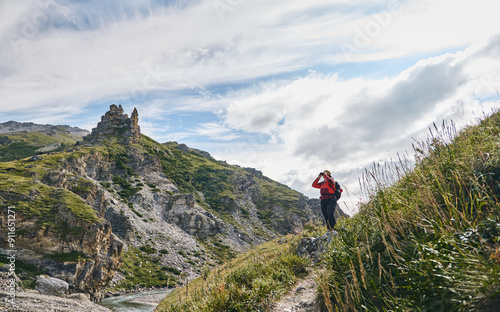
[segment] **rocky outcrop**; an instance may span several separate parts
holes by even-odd
[[[24,230],[16,235],[17,260],[33,265],[48,272],[50,276],[67,282],[71,287],[73,291],[77,290],[89,293],[94,301],[103,298],[104,287],[107,286],[122,263],[121,255],[123,248],[123,243],[112,232],[109,222],[104,221],[87,224],[78,221],[61,206],[58,213],[64,218],[56,222],[66,229],[56,228],[50,228],[42,229],[37,226],[37,220],[27,218],[19,213],[16,217],[16,227]],[[8,248],[1,242],[0,254],[8,254]],[[51,281],[50,277],[42,277],[36,282],[45,285],[45,281]],[[6,228],[1,227],[2,236]],[[4,226],[7,220],[0,220]],[[41,291],[47,288],[41,286]]]
[[[308,257],[316,263],[320,260],[321,255],[328,249],[329,244],[333,241],[333,237],[338,235],[338,231],[331,231],[317,238],[313,237],[307,237],[302,239],[299,244],[296,252],[298,256],[303,257]]]
[[[51,152],[61,148],[61,146],[62,146],[60,142],[56,142],[45,146],[41,148],[36,150],[35,153],[38,154]]]
[[[79,293],[68,295],[63,297],[41,294],[35,290],[22,289],[18,285],[12,301],[9,293],[4,291],[7,288],[1,287],[0,288],[0,311],[17,312],[90,312],[112,312],[109,309],[91,302],[85,294]],[[10,283],[10,278],[0,271],[0,286],[2,286],[7,283]]]
[[[102,117],[96,128],[93,128],[91,134],[85,137],[84,136],[84,141],[93,143],[112,138],[110,137],[118,138],[120,143],[130,144],[131,143],[139,143],[141,136],[140,131],[140,127],[138,124],[138,113],[135,107],[130,118],[125,114],[121,105],[117,106],[112,104],[109,111],[105,113]]]

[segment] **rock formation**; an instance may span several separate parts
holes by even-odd
[[[336,235],[340,234],[336,231],[327,232],[327,233],[320,237],[314,238],[316,237],[309,237],[303,238],[300,242],[296,252],[298,256],[306,258],[310,258],[315,263],[319,262],[322,254],[327,250],[329,245],[332,241],[334,236],[338,236]]]
[[[109,111],[105,113],[102,117],[96,128],[93,128],[91,134],[85,137],[84,136],[84,141],[88,141],[93,142],[100,141],[114,137],[118,138],[120,143],[130,144],[133,143],[139,143],[141,137],[140,128],[138,124],[138,113],[135,107],[130,118],[125,114],[121,105],[117,106],[112,104]]]
[[[16,227],[24,230],[16,235],[17,260],[34,265],[45,270],[53,277],[66,281],[75,290],[90,293],[93,300],[100,300],[103,296],[104,287],[107,286],[122,263],[121,253],[124,246],[122,242],[112,233],[110,223],[105,221],[90,223],[81,222],[64,207],[59,207],[57,213],[65,220],[67,229],[59,232],[55,229],[38,229],[36,219],[26,217],[20,213],[16,215]],[[4,217],[0,215],[0,232],[5,235],[7,221]],[[0,248],[0,254],[8,254],[5,243],[1,241]],[[63,225],[63,219],[56,221]]]

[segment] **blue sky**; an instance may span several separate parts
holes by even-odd
[[[329,168],[349,193],[344,195],[342,205],[351,214],[362,197],[358,182],[364,171],[374,163],[390,162],[398,153],[410,152],[414,139],[425,139],[430,125],[452,119],[458,128],[471,124],[500,106],[500,23],[491,1],[411,0],[362,1],[332,0],[252,0],[134,1],[130,0],[86,1],[64,0],[18,1],[0,0],[0,122],[11,120],[79,126],[90,130],[113,103],[122,105],[129,114],[134,107],[138,108],[142,132],[161,142],[174,140],[209,152],[218,159],[261,170],[268,176],[312,197],[318,192],[309,186],[319,171]]]

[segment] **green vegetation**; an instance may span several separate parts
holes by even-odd
[[[118,185],[123,189],[118,192],[118,193],[122,198],[126,200],[142,189],[142,187],[133,187],[131,183],[121,177],[117,176],[113,176],[112,179],[113,183]]]
[[[295,255],[295,250],[299,237],[293,239],[290,235],[287,239],[288,243],[278,244],[277,240],[263,244],[253,249],[246,254],[237,258],[215,270],[204,269],[201,277],[195,280],[186,286],[173,292],[157,307],[157,311],[165,312],[170,311],[266,311],[272,302],[286,292],[297,279],[308,274],[308,261]],[[305,231],[305,235],[311,235]]]
[[[266,179],[258,179],[258,190],[252,198],[254,202],[259,208],[257,215],[268,228],[273,228],[277,222],[284,221],[273,217],[277,207],[295,214],[302,218],[305,222],[307,217],[304,210],[297,207],[301,195],[295,191],[286,186],[274,181]]]
[[[81,260],[91,259],[91,257],[87,256],[81,252],[74,250],[68,253],[63,253],[46,255],[45,258],[53,260],[57,262],[61,263],[69,261],[73,262],[77,262]]]
[[[129,246],[129,250],[122,253],[124,263],[122,267],[118,270],[124,275],[125,279],[115,288],[120,289],[131,289],[137,286],[148,287],[174,287],[179,282],[175,276],[181,274],[176,269],[161,265],[160,258],[154,255],[156,251],[155,249],[148,245],[144,245],[139,248]]]
[[[332,251],[325,260],[329,269],[328,274],[321,282],[324,304],[328,311],[496,311],[500,303],[500,151],[498,140],[500,133],[500,114],[496,113],[476,127],[469,127],[457,135],[452,127],[444,125],[442,130],[436,130],[431,139],[415,146],[417,161],[414,169],[410,170],[405,161],[401,160],[397,166],[382,168],[376,165],[366,177],[365,186],[371,198],[355,217],[338,225],[339,235],[334,242]]]
[[[49,274],[48,270],[41,269],[34,265],[21,260],[16,258],[15,267],[15,274],[22,280],[21,286],[26,289],[35,289],[35,284],[36,278],[38,275]],[[10,263],[10,260],[4,255],[0,254],[0,266]]]
[[[31,219],[36,222],[38,229],[46,229],[49,227],[55,229],[67,229],[68,227],[64,225],[65,221],[60,216],[62,210],[69,210],[77,219],[84,223],[98,222],[98,219],[93,209],[84,202],[80,197],[69,191],[48,186],[35,182],[31,179],[24,176],[30,172],[23,170],[12,170],[10,166],[17,164],[13,163],[4,163],[0,165],[0,188],[2,192],[1,196],[4,200],[3,204],[15,206],[17,211],[25,217]]]
[[[129,167],[126,163],[128,162],[129,158],[129,156],[123,151],[119,151],[119,153],[114,153],[113,149],[110,149],[110,155],[109,155],[111,160],[115,159],[115,168],[120,170],[124,170],[126,174],[126,176],[130,176],[131,177],[136,176],[136,174],[133,169]],[[114,148],[116,151],[116,147]]]
[[[153,247],[152,247],[149,245],[141,245],[139,249],[147,254],[152,254],[157,252],[157,250]]]
[[[210,251],[210,252],[215,258],[217,262],[221,264],[226,262],[232,259],[236,256],[235,252],[228,246],[223,243],[220,239],[215,238],[208,240],[198,239],[198,242],[205,247],[205,249]]]
[[[163,266],[162,265],[161,270],[166,271],[172,273],[176,275],[180,275],[182,273],[181,270],[178,269],[173,267],[167,266]]]
[[[72,145],[81,138],[70,134],[69,134],[64,131],[55,130],[50,132],[50,135],[48,131],[42,132],[26,132],[26,131],[10,133],[1,135],[0,140],[6,143],[0,145],[0,162],[6,162],[14,160],[23,159],[35,155],[36,150],[47,145],[58,142],[61,143],[60,151],[66,146]]]
[[[23,142],[16,142],[9,145],[0,145],[0,161],[4,161],[6,162],[14,160],[26,158],[35,155],[35,151],[40,147],[30,145],[30,144]]]
[[[86,194],[91,191],[94,186],[94,184],[90,181],[86,180],[82,178],[79,178],[77,182],[76,182],[72,184],[74,185],[70,186],[70,190],[74,193],[82,197],[85,197],[85,193]]]

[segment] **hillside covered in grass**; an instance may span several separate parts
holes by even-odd
[[[251,249],[246,253],[212,270],[204,270],[202,276],[183,287],[177,289],[166,297],[154,311],[161,312],[204,311],[268,311],[275,300],[284,295],[295,282],[311,273],[312,269],[310,260],[298,256],[295,252],[302,237],[323,235],[326,229],[316,224],[311,223],[306,225],[301,234],[285,236],[262,244]]]
[[[404,160],[398,166],[390,168],[375,167],[365,176],[365,187],[370,197],[355,217],[339,226],[339,235],[325,261],[329,274],[321,282],[323,291],[329,293],[322,299],[329,311],[480,311],[497,311],[500,302],[500,113],[495,113],[476,126],[471,126],[457,133],[452,125],[443,125],[442,129],[435,128],[428,140],[415,146],[417,164],[411,170]],[[397,183],[390,183],[396,177]]]
[[[11,121],[0,123],[0,162],[5,162],[24,158],[32,156],[36,154],[63,150],[65,147],[74,145],[77,141],[81,140],[83,136],[87,135],[88,131],[74,127],[62,125],[55,126],[51,125],[42,125],[31,123],[22,123]]]
[[[192,296],[186,289],[182,298],[182,290],[164,300],[157,311],[228,311],[270,311],[273,304],[294,281],[315,270],[321,272],[318,282],[317,296],[323,311],[498,311],[500,302],[500,113],[495,113],[477,125],[468,127],[457,133],[452,124],[433,129],[428,140],[415,145],[415,165],[402,158],[397,165],[375,166],[364,176],[364,189],[369,197],[354,217],[337,223],[338,233],[319,264],[298,261],[294,243],[287,248],[275,248],[277,254],[272,257],[265,255],[249,260],[244,266],[229,270],[213,279],[206,289],[194,291]],[[290,240],[297,242],[300,237],[311,235],[310,231]],[[273,266],[278,260],[280,264],[271,271],[263,270]],[[315,234],[320,235],[324,229],[318,227]],[[276,272],[286,271],[285,277]]]

